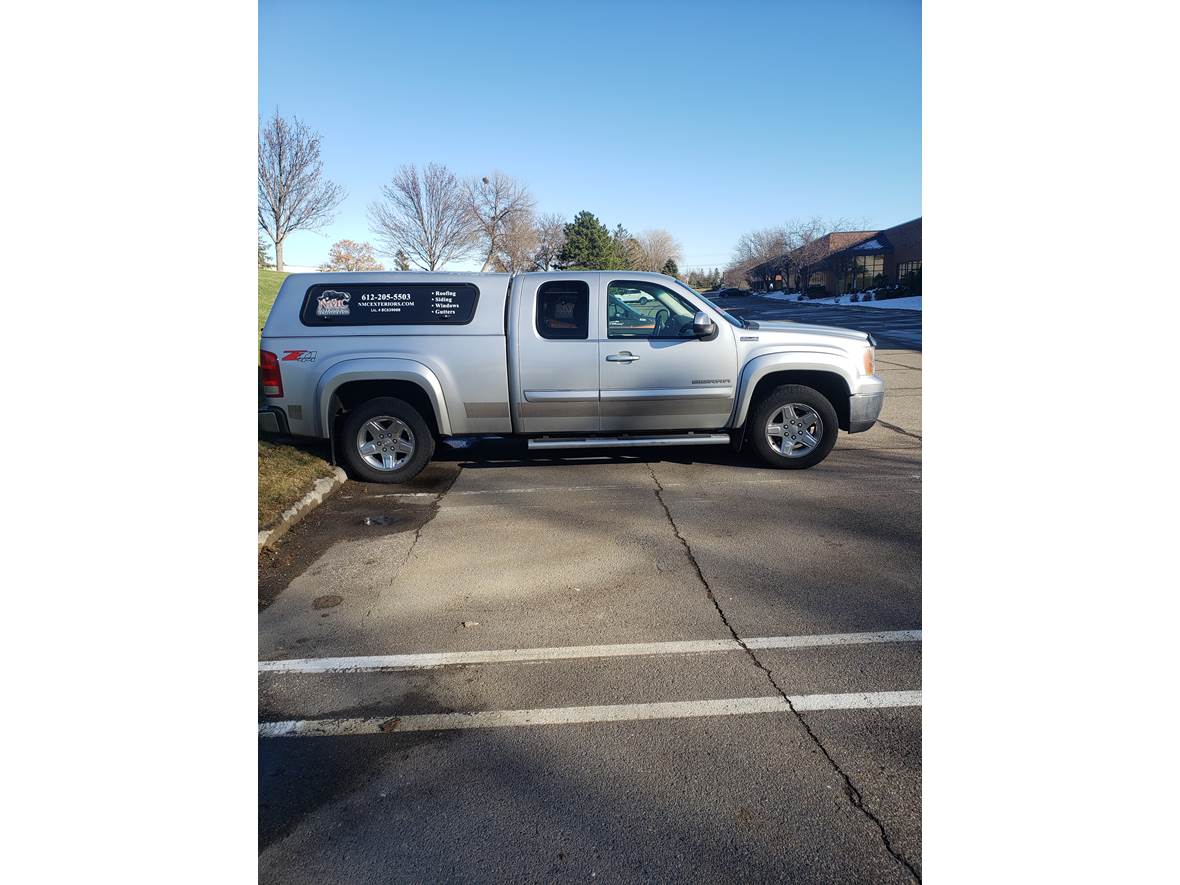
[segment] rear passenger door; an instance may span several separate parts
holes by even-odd
[[[526,275],[518,311],[515,360],[519,399],[515,405],[518,427],[525,433],[593,432],[599,429],[598,307],[600,302],[597,279],[591,275]]]

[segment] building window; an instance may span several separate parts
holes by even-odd
[[[854,257],[845,282],[845,292],[851,292],[863,291],[885,284],[884,265],[884,255],[858,255]]]
[[[898,282],[903,282],[908,275],[920,272],[921,268],[921,259],[915,261],[911,261],[899,263],[898,268]]]

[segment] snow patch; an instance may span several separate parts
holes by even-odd
[[[922,295],[892,299],[888,299],[880,301],[867,301],[858,303],[854,306],[862,307],[891,309],[895,309],[922,310]]]

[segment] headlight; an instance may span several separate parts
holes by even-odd
[[[865,376],[874,374],[875,362],[875,348],[870,346],[865,349],[863,355],[863,368]]]

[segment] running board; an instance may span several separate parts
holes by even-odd
[[[695,434],[684,434],[652,436],[602,437],[578,438],[550,438],[528,439],[528,450],[579,448],[644,447],[683,445],[714,445],[729,444],[731,439],[728,433],[697,433]]]

